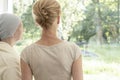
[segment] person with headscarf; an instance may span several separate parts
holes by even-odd
[[[13,14],[7,13],[4,13],[0,14],[0,80],[21,80],[21,76],[20,63],[19,56],[16,52],[13,47],[17,41],[21,39],[23,31],[22,21],[21,21],[19,17],[18,17]]]

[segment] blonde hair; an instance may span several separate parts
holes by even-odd
[[[33,13],[35,20],[42,28],[46,28],[46,29],[50,28],[50,27],[58,16],[60,15],[61,7],[60,9],[60,4],[55,0],[38,0],[38,2],[37,0],[33,6]]]

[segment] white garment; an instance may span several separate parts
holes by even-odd
[[[71,74],[72,76],[71,71],[73,62],[81,56],[81,52],[79,47],[76,44],[68,42],[62,42],[51,46],[47,46],[35,44],[33,44],[28,47],[24,49],[21,55],[21,58],[28,64],[31,69],[34,76],[35,80],[71,80]]]
[[[20,65],[19,61],[20,63],[20,61],[19,57],[13,48],[14,47],[12,47],[8,44],[4,42],[0,42],[0,80],[21,80]]]

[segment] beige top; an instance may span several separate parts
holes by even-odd
[[[2,42],[0,42],[0,80],[21,80],[20,77],[20,68],[19,61],[19,57],[15,51],[9,44]]]
[[[21,55],[21,57],[30,67],[34,76],[35,80],[71,80],[71,68],[73,63],[81,54],[80,50],[78,46],[76,44],[64,41],[62,42],[51,46],[47,46],[35,44],[35,43],[24,49]]]

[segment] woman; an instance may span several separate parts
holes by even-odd
[[[16,16],[12,14],[6,13],[2,13],[4,14],[0,14],[0,80],[21,80],[21,76],[20,65],[19,66],[20,62],[19,57],[13,48],[13,45],[21,38],[23,30],[23,28],[21,20]]]
[[[22,80],[32,80],[32,76],[34,76],[35,80],[71,80],[71,77],[73,77],[73,80],[83,80],[82,65],[81,53],[79,48],[76,44],[65,41],[60,40],[57,36],[57,30],[60,20],[60,15],[61,11],[59,3],[55,0],[40,0],[36,1],[33,7],[33,15],[36,23],[42,27],[42,35],[40,39],[34,43],[24,49],[21,55],[21,62],[22,76]]]

